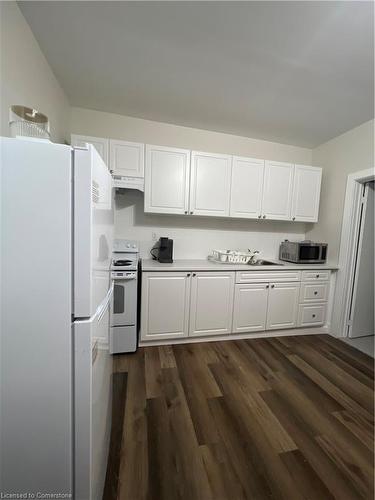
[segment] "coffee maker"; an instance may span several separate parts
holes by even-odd
[[[161,263],[173,263],[173,240],[166,237],[161,237],[155,246],[151,250],[151,254],[154,260],[158,260]]]

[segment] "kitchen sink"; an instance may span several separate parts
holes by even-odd
[[[256,266],[265,266],[272,265],[277,266],[281,266],[284,264],[261,259],[260,259],[253,263],[250,262],[249,265]]]

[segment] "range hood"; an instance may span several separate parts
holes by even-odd
[[[144,192],[144,177],[133,177],[113,175],[114,185],[116,189],[133,189],[138,190],[142,192]]]

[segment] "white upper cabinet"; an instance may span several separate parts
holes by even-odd
[[[201,336],[208,335],[227,334],[231,333],[233,309],[234,281],[234,272],[210,272],[193,273],[191,279],[190,325],[189,328],[189,336]]]
[[[114,175],[132,177],[144,177],[144,144],[142,143],[131,142],[119,140],[114,140],[110,139],[110,166]]]
[[[189,209],[189,188],[190,166],[190,150],[146,145],[145,180],[145,189],[144,208],[145,212],[181,214],[187,214]]]
[[[191,155],[190,205],[189,213],[194,215],[217,216],[229,216],[230,202],[230,193],[231,171],[232,157],[228,155],[205,153],[193,151]]]
[[[294,165],[290,163],[271,161],[265,161],[265,167],[263,193],[262,210],[262,218],[267,218],[275,220],[290,220],[291,216],[291,211],[293,187],[293,183]]]
[[[95,148],[107,166],[109,167],[109,139],[90,136],[77,135],[73,134],[71,136],[71,145],[73,146],[84,147],[86,143],[92,144]]]
[[[301,165],[295,165],[292,207],[292,220],[308,222],[317,222],[318,220],[322,169],[318,167],[314,167]]]
[[[234,156],[232,166],[231,189],[230,216],[242,218],[261,218],[262,193],[263,187],[264,165],[264,160],[240,157]]]

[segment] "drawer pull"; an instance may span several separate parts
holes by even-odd
[[[318,292],[316,291],[314,291],[314,295],[317,295]]]
[[[312,318],[315,318],[317,316],[314,314],[312,314]]]
[[[318,274],[317,273],[316,278],[319,278],[321,276]]]

